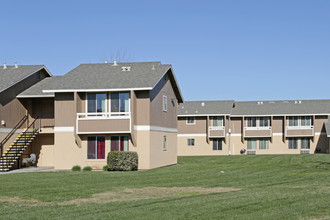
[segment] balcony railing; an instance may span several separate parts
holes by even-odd
[[[225,127],[223,126],[209,126],[209,137],[212,138],[217,138],[221,137],[219,138],[225,137]]]
[[[271,137],[272,135],[272,127],[270,126],[266,127],[244,127],[244,137]]]
[[[309,137],[314,136],[314,126],[286,126],[285,133],[287,138],[288,137]]]
[[[123,133],[131,133],[131,112],[98,112],[96,113],[77,113],[76,130],[77,134],[95,134],[100,133],[98,134]]]

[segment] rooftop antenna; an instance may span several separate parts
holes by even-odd
[[[16,61],[14,62],[15,68],[18,68],[18,65]]]
[[[7,69],[7,66],[5,61],[3,64],[3,69]]]
[[[117,66],[117,62],[115,58],[114,61],[113,66]]]

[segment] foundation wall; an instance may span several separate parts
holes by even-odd
[[[213,141],[211,138],[208,144],[205,137],[192,136],[190,137],[178,137],[178,156],[195,156],[216,155],[227,155],[229,154],[228,145],[222,141],[222,149],[221,151],[217,150],[213,150]],[[195,146],[188,146],[188,143],[187,139],[189,139],[191,138],[195,139]],[[222,140],[224,140],[223,137]]]

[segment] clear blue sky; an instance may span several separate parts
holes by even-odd
[[[98,63],[119,55],[123,61],[160,61],[166,64],[172,64],[185,100],[223,100],[227,99],[244,100],[311,99],[330,99],[330,0],[279,0],[267,1],[263,0],[171,1],[135,1],[70,1],[13,1],[1,1],[0,10],[0,63],[6,62],[11,65],[16,61],[20,64],[45,64],[54,75],[63,75],[81,63]]]

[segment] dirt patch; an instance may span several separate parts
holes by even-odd
[[[0,197],[0,202],[4,202],[13,203],[21,205],[32,206],[41,206],[48,205],[46,206],[57,205],[63,206],[68,205],[82,205],[90,203],[107,203],[119,201],[127,201],[147,199],[155,198],[174,197],[185,197],[195,195],[209,194],[216,193],[220,193],[233,191],[237,191],[240,189],[228,188],[213,188],[191,187],[170,187],[172,188],[164,187],[146,187],[142,188],[134,188],[116,189],[112,191],[105,192],[97,194],[93,194],[91,198],[86,198],[76,199],[58,203],[56,202],[44,202],[37,200],[25,200],[18,197]]]
[[[237,191],[240,189],[226,188],[213,188],[191,187],[174,187],[170,188],[164,187],[146,187],[142,188],[133,188],[110,191],[102,193],[92,195],[92,198],[76,199],[60,203],[60,205],[80,205],[90,203],[106,203],[118,201],[126,201],[147,199],[168,197],[175,196],[182,197],[194,195],[207,194],[227,192],[233,191]]]

